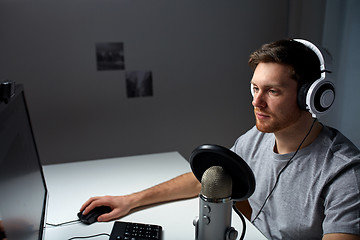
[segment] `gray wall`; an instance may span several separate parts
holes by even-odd
[[[360,117],[360,96],[357,91],[360,87],[360,50],[359,46],[360,38],[360,1],[356,0],[320,0],[312,1],[306,0],[304,1],[291,1],[289,9],[289,37],[295,37],[300,36],[321,45],[330,51],[333,57],[333,73],[331,74],[336,86],[336,97],[334,105],[328,114],[319,119],[322,122],[338,129],[358,147],[360,148],[360,129],[358,124]]]
[[[6,78],[24,84],[41,159],[45,163],[64,162],[167,151],[178,151],[187,157],[196,146],[205,143],[216,143],[230,147],[236,137],[253,125],[250,101],[249,84],[251,73],[247,66],[247,59],[250,52],[265,42],[287,36],[287,1],[278,1],[275,5],[266,0],[261,1],[262,8],[258,8],[259,1],[163,1],[133,0],[129,1],[109,0],[16,1],[6,0],[0,2],[0,73],[2,79]],[[130,99],[126,98],[124,71],[96,71],[95,42],[124,42],[126,70],[151,70],[153,74],[154,96],[150,97]]]
[[[327,0],[325,23],[323,35],[323,45],[327,47],[333,55],[335,68],[334,75],[337,93],[333,110],[324,119],[328,124],[341,130],[343,134],[353,141],[356,146],[360,148],[360,130],[359,126],[360,112],[360,96],[359,92],[360,86],[360,50],[359,46],[360,40],[360,1],[356,0]]]
[[[318,42],[322,40],[326,1],[253,0],[208,1],[122,0],[69,0],[53,1],[43,0],[23,1],[1,0],[0,5],[0,78],[12,80],[24,84],[33,125],[42,162],[46,164],[169,151],[179,151],[186,159],[196,146],[205,143],[214,143],[230,147],[236,138],[254,124],[249,89],[251,73],[247,65],[248,55],[263,43],[286,37],[301,37]],[[126,98],[125,71],[96,71],[95,46],[97,42],[124,42],[126,70],[150,70],[153,74],[154,97]]]

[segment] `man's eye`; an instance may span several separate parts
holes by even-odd
[[[274,94],[278,94],[278,91],[276,90],[270,89],[269,91],[270,93],[276,95]]]

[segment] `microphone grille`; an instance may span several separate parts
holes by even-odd
[[[232,179],[230,175],[226,173],[226,171],[220,166],[212,166],[205,171],[202,176],[201,183],[201,194],[206,197],[212,199],[218,199],[227,198],[231,196],[232,192]]]

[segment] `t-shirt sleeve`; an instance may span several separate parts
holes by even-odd
[[[349,167],[342,171],[333,179],[328,184],[324,191],[324,211],[325,217],[323,223],[323,230],[324,234],[333,233],[347,233],[360,235],[360,163],[355,166]]]

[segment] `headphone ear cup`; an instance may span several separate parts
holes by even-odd
[[[314,117],[318,117],[328,112],[328,111],[332,105],[335,99],[335,89],[334,84],[330,81],[322,79],[318,79],[313,83],[311,85],[308,89],[306,97],[306,107],[312,115]]]
[[[297,101],[298,105],[301,110],[308,110],[307,107],[306,99],[307,97],[308,91],[312,83],[307,83],[305,84],[304,84],[299,88],[297,96]]]

